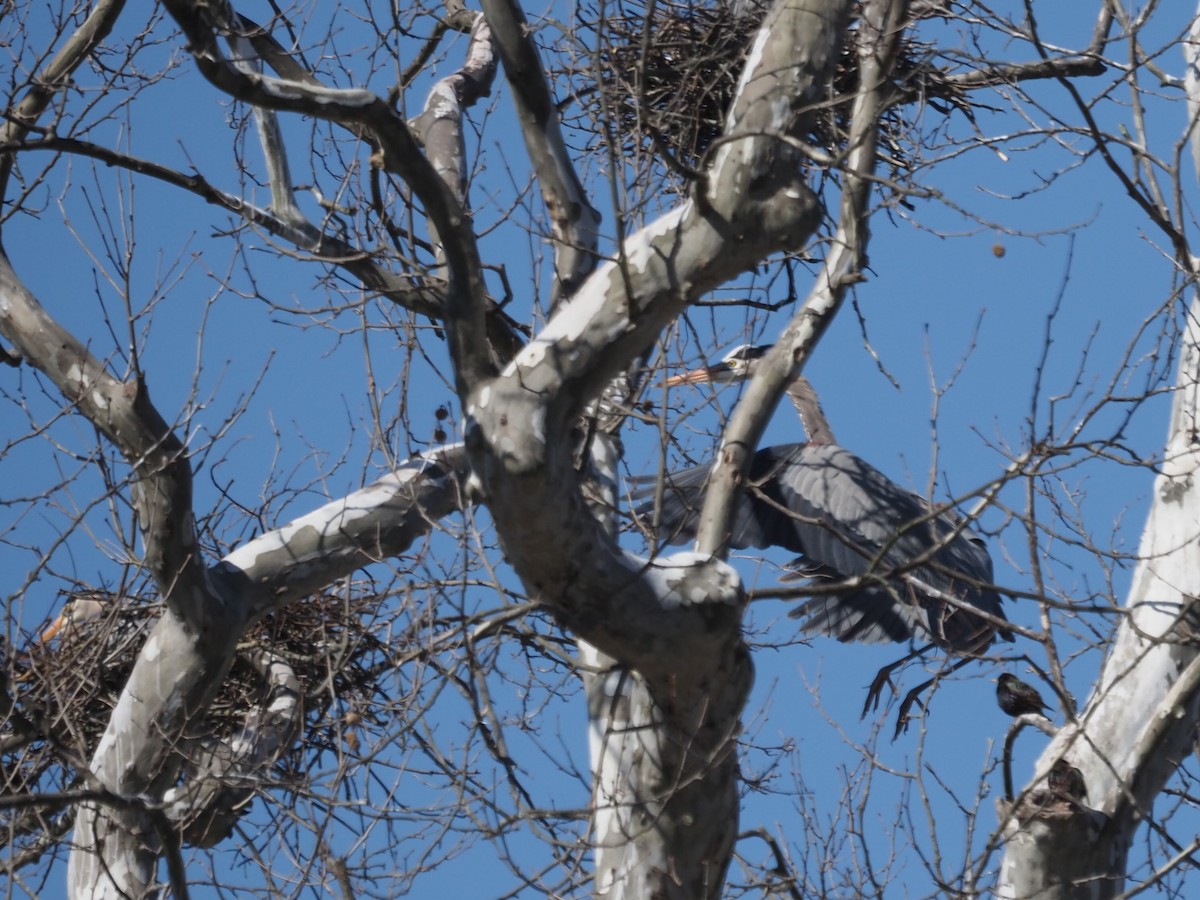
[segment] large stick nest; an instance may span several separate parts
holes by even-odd
[[[161,604],[99,591],[69,593],[69,600],[99,600],[104,612],[92,620],[70,624],[53,642],[34,641],[8,659],[10,710],[0,726],[0,772],[5,796],[32,794],[76,784],[79,770],[91,758],[149,634],[163,612]],[[381,674],[394,668],[393,653],[371,633],[387,597],[347,589],[343,595],[328,593],[289,605],[252,626],[239,642],[235,659],[217,698],[190,731],[210,743],[231,738],[240,730],[248,714],[268,702],[270,689],[264,677],[262,659],[267,656],[288,663],[299,682],[303,715],[300,731],[287,754],[277,762],[282,771],[304,771],[315,756],[337,745],[353,710],[369,708],[375,700]],[[9,823],[18,834],[31,825],[30,817],[19,812]]]
[[[589,95],[592,114],[600,121],[606,110],[626,155],[646,149],[658,155],[668,152],[688,168],[698,168],[706,151],[723,132],[726,117],[751,44],[759,28],[767,5],[694,2],[687,0],[629,0],[618,7],[585,8],[582,14],[600,37],[596,57],[598,90]],[[900,114],[900,105],[918,99],[944,112],[956,108],[971,114],[962,95],[929,60],[929,47],[906,37],[893,74],[896,102],[883,117],[881,151],[894,170],[908,167],[914,154],[911,122]],[[817,113],[807,140],[831,157],[844,150],[849,102],[858,88],[857,29],[848,30],[839,65],[828,91],[831,98],[843,98]],[[938,14],[936,4],[925,13]]]

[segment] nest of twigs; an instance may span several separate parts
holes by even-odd
[[[615,119],[627,153],[638,147],[666,148],[687,166],[695,166],[712,142],[720,136],[750,42],[758,28],[758,17],[735,16],[730,6],[720,0],[714,5],[699,5],[671,0],[647,5],[636,1],[622,5],[623,14],[610,17],[599,57],[601,99]]]
[[[68,783],[74,776],[73,765],[91,758],[147,637],[162,612],[162,604],[88,591],[87,596],[100,598],[105,611],[95,619],[70,626],[52,642],[35,642],[10,660],[9,693],[16,704],[2,725],[0,767],[6,793],[30,792]],[[343,710],[371,703],[381,672],[394,666],[388,648],[369,631],[383,600],[379,595],[349,596],[323,594],[289,606],[254,625],[239,642],[237,655],[216,699],[193,730],[209,739],[223,740],[237,733],[249,712],[263,706],[269,692],[261,661],[266,656],[286,661],[299,681],[304,720],[292,754],[328,749],[332,727]]]
[[[610,113],[625,154],[646,149],[661,156],[666,151],[687,168],[698,168],[706,151],[724,131],[726,117],[749,49],[769,3],[745,3],[739,12],[724,0],[695,3],[688,0],[632,0],[621,5],[620,14],[605,6],[603,18],[595,8],[589,18],[604,25],[598,54],[599,82],[591,104],[593,116]],[[929,46],[906,37],[893,76],[896,104],[883,116],[881,154],[893,169],[908,168],[914,154],[911,121],[900,114],[902,104],[919,99],[944,112],[955,109],[970,113],[962,93],[929,60]],[[857,31],[851,27],[829,93],[846,101],[829,105],[814,115],[808,141],[832,157],[844,149],[850,101],[859,86],[856,49]]]

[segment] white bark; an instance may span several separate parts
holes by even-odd
[[[434,165],[423,152],[416,136],[388,101],[365,89],[332,89],[307,80],[277,79],[242,71],[222,54],[216,35],[220,28],[208,7],[177,0],[166,0],[164,5],[186,35],[192,56],[200,71],[215,87],[234,97],[257,106],[300,113],[343,125],[367,136],[378,149],[372,161],[405,180],[422,205],[430,226],[439,237],[447,274],[445,319],[454,353],[460,392],[493,372],[493,360],[488,338],[494,335],[476,239],[467,212],[453,190],[439,177]]]
[[[476,13],[464,65],[456,72],[438,81],[430,91],[423,113],[411,124],[414,132],[420,136],[434,171],[464,211],[468,208],[467,191],[467,161],[463,125],[464,110],[490,91],[496,67],[491,30],[482,13]],[[431,237],[437,250],[440,263],[445,261],[445,248],[434,223],[430,225]],[[464,212],[467,222],[470,217]]]
[[[610,898],[719,896],[736,834],[738,774],[735,737],[753,672],[740,635],[741,593],[735,572],[718,559],[695,553],[651,564],[624,553],[588,511],[570,439],[581,411],[687,304],[775,251],[801,247],[821,216],[795,144],[834,64],[851,4],[848,0],[781,0],[773,6],[750,55],[724,143],[694,197],[625,242],[617,259],[592,272],[596,225],[536,84],[508,74],[530,113],[524,125],[555,232],[560,292],[572,296],[541,335],[496,378],[486,348],[486,295],[466,207],[460,95],[449,81],[435,88],[422,130],[426,155],[390,105],[368,91],[328,89],[312,79],[273,78],[221,55],[206,5],[166,3],[184,29],[203,72],[224,91],[265,108],[294,110],[346,124],[376,143],[380,164],[407,179],[424,208],[444,254],[447,312],[473,467],[513,566],[532,592],[584,641],[595,768],[596,892]],[[139,506],[162,514],[145,515],[149,556],[170,610],[149,639],[92,763],[98,781],[117,801],[111,811],[96,803],[81,809],[71,874],[74,893],[91,896],[139,895],[151,887],[160,846],[153,809],[166,798],[173,818],[183,818],[214,779],[234,778],[237,787],[284,745],[301,709],[288,692],[286,667],[275,666],[276,702],[233,743],[203,760],[192,791],[175,787],[187,757],[179,739],[189,714],[202,709],[227,670],[237,636],[253,618],[364,565],[394,555],[460,502],[453,477],[432,460],[408,468],[241,547],[210,570],[198,560],[182,446],[153,434],[155,457],[182,487],[168,493],[156,467],[139,484]],[[56,382],[95,422],[123,386],[75,359],[48,359],[20,346],[44,370],[59,362]],[[329,244],[294,208],[280,135],[269,116],[261,118],[279,227],[316,247]],[[862,176],[868,174],[878,83],[868,64],[855,116]],[[865,241],[851,235],[833,258],[829,297],[855,276]],[[488,0],[489,17],[513,29],[506,64],[531,49],[518,9]],[[492,63],[485,24],[478,25],[469,63],[486,83]],[[864,204],[850,204],[845,228],[855,228]]]
[[[286,227],[304,231],[315,231],[314,227],[301,212],[295,201],[286,149],[276,114],[271,110],[255,106],[253,113],[266,166],[272,199],[271,211]],[[251,76],[262,76],[262,66],[250,41],[232,30],[227,38],[235,65]],[[227,12],[227,21],[236,22],[236,16]]]
[[[1170,428],[1163,462],[1139,551],[1139,562],[1125,607],[1126,615],[1092,695],[1078,722],[1066,725],[1040,758],[1036,783],[1060,757],[1083,771],[1089,808],[1062,815],[1044,815],[1021,803],[1004,825],[1008,844],[1001,871],[999,895],[1011,898],[1108,898],[1124,891],[1127,855],[1138,828],[1151,814],[1155,798],[1192,747],[1200,717],[1200,661],[1191,624],[1200,592],[1200,384],[1200,301],[1196,299],[1189,310],[1182,340]]]
[[[220,590],[202,563],[191,505],[191,470],[184,448],[153,405],[140,378],[121,381],[52,318],[18,278],[7,257],[0,252],[0,333],[13,342],[27,361],[44,373],[84,416],[120,450],[133,471],[132,497],[144,543],[143,564],[155,579],[167,609],[150,638],[111,719],[93,762],[94,786],[114,797],[111,805],[90,802],[78,808],[76,842],[84,851],[73,851],[70,877],[78,892],[96,896],[143,895],[152,881],[161,838],[142,798],[159,796],[175,779],[174,741],[187,725],[189,714],[206,706],[227,670],[233,643],[246,621],[233,592]]]
[[[523,11],[515,0],[482,0],[481,5],[495,33],[498,53],[503,61],[522,132],[552,228],[555,257],[554,305],[560,299],[571,295],[596,265],[600,215],[591,205],[577,175],[559,126],[559,115],[547,86],[542,65]]]
[[[869,242],[868,207],[876,164],[878,120],[891,89],[890,76],[908,4],[891,0],[874,0],[863,5],[858,53],[863,89],[856,95],[852,111],[844,187],[839,212],[839,223],[824,264],[812,290],[749,386],[723,436],[721,453],[700,518],[696,544],[703,550],[718,551],[726,542],[738,485],[743,481],[759,441],[799,361],[806,360],[837,313],[848,290],[861,279]],[[761,115],[764,108],[770,116],[772,93],[762,93],[763,102],[750,105],[749,115]],[[774,12],[767,19],[759,39],[774,26]],[[761,48],[766,60],[777,57],[768,43]],[[717,169],[731,154],[731,150],[718,155]],[[746,93],[762,92],[764,85],[756,85]],[[780,128],[779,123],[768,121],[766,128]],[[754,84],[748,75],[744,84]]]
[[[1196,177],[1200,180],[1200,4],[1182,46],[1185,64],[1184,85],[1187,98],[1187,106],[1188,120],[1184,136],[1190,138],[1192,157]]]
[[[187,751],[189,779],[180,786],[169,789],[164,796],[164,813],[191,846],[212,847],[228,836],[234,824],[262,782],[264,775],[290,747],[298,732],[304,716],[300,682],[291,666],[282,659],[265,651],[259,651],[250,659],[266,683],[268,691],[262,705],[246,712],[239,733],[223,741],[199,740]]]
[[[607,900],[653,896],[659,891],[662,873],[680,869],[678,847],[664,837],[663,825],[680,816],[679,810],[668,808],[668,800],[679,806],[674,777],[678,732],[656,701],[651,685],[637,672],[582,639],[578,642],[579,656],[588,704],[589,757],[593,776],[592,806],[593,894]],[[700,816],[714,828],[691,828],[684,839],[695,842],[717,831],[718,845],[702,864],[701,881],[718,888],[735,833],[728,806],[736,785],[736,758],[731,752],[719,763],[728,783],[718,786],[710,776],[704,780],[712,810],[693,802],[686,806],[688,816]],[[617,530],[614,512],[618,498],[616,474],[618,444],[602,432],[591,441],[592,479],[587,487],[593,516],[611,535]],[[728,718],[736,725],[738,709],[732,709]],[[750,670],[748,664],[738,673],[743,676]]]
[[[152,889],[162,829],[154,830],[165,817],[151,810],[175,784],[183,761],[180,738],[190,719],[205,709],[228,670],[236,640],[249,622],[266,610],[326,584],[353,569],[398,552],[459,500],[451,480],[421,468],[384,481],[247,547],[208,572],[200,559],[191,506],[190,470],[183,448],[149,403],[142,383],[121,383],[45,313],[0,256],[0,329],[33,365],[44,371],[92,422],[119,447],[139,475],[133,491],[146,543],[145,563],[155,576],[169,608],[147,641],[92,760],[92,774],[114,803],[86,803],[79,808],[69,879],[74,895],[139,896]],[[281,140],[269,109],[303,109],[374,132],[387,164],[409,174],[442,238],[452,239],[447,256],[451,304],[482,294],[478,258],[461,203],[439,178],[412,178],[414,170],[425,176],[431,169],[394,111],[369,91],[328,89],[313,80],[274,79],[248,63],[245,41],[233,37],[234,60],[224,58],[213,35],[234,24],[226,7],[171,6],[192,40],[195,59],[214,83],[256,104],[280,227],[309,234],[314,230],[294,209]],[[461,332],[480,366],[487,318],[480,303]],[[269,729],[259,729],[258,739],[243,741],[234,761],[267,751]]]

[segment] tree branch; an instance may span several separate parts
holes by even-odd
[[[1192,748],[1200,717],[1200,652],[1185,623],[1193,621],[1200,590],[1200,552],[1196,532],[1200,495],[1196,477],[1200,464],[1200,297],[1190,307],[1182,343],[1166,450],[1143,537],[1126,607],[1128,614],[1118,632],[1090,700],[1078,719],[1063,726],[1039,759],[1037,779],[1068,753],[1086,783],[1090,806],[1108,817],[1100,835],[1085,833],[1092,819],[1082,818],[1031,826],[1011,818],[1003,824],[1008,839],[999,893],[1018,896],[1075,897],[1075,885],[1086,885],[1094,898],[1112,897],[1121,893],[1134,830],[1149,815],[1155,797]]]
[[[6,120],[0,131],[0,144],[8,144],[20,141],[49,105],[56,94],[68,86],[71,75],[109,34],[125,5],[124,0],[98,0],[82,24],[69,38],[46,66],[30,80],[30,87],[19,103],[6,113]],[[9,180],[15,160],[15,155],[5,154],[0,157],[0,197],[6,196]]]
[[[590,203],[565,146],[559,125],[559,116],[546,81],[542,64],[523,10],[515,0],[482,0],[482,7],[495,35],[497,47],[513,96],[523,137],[551,223],[556,262],[552,309],[561,299],[571,296],[596,265],[600,214]]]
[[[168,790],[163,799],[163,812],[192,846],[212,847],[228,836],[243,809],[263,782],[264,776],[293,742],[303,719],[300,682],[291,666],[282,659],[261,650],[251,659],[269,689],[261,706],[247,711],[241,731],[227,741],[219,741],[211,746],[200,740],[191,752],[188,764],[191,774],[181,786]]]
[[[746,477],[755,449],[798,361],[806,360],[839,309],[849,287],[861,280],[869,237],[867,212],[875,166],[879,119],[890,92],[889,75],[895,60],[907,6],[904,2],[869,2],[863,7],[858,54],[861,86],[853,101],[838,227],[824,264],[807,299],[764,362],[763,371],[753,379],[726,430],[721,451],[699,521],[696,546],[702,552],[725,552],[737,490]],[[768,73],[780,68],[779,54],[786,54],[786,43],[777,48],[765,47],[761,64]],[[787,31],[782,22],[771,23],[770,17],[765,28]],[[799,123],[783,134],[803,134]],[[806,23],[798,19],[791,27],[799,31]],[[780,130],[779,123],[773,123],[767,134]],[[840,34],[839,21],[829,23]]]
[[[219,90],[252,105],[300,113],[360,128],[372,138],[379,150],[378,163],[404,180],[421,201],[443,244],[449,276],[446,315],[460,394],[492,374],[485,346],[484,300],[486,292],[476,241],[464,209],[424,155],[411,131],[391,106],[370,91],[359,89],[335,89],[240,72],[220,51],[215,36],[222,26],[208,17],[208,8],[177,0],[169,0],[164,4],[189,40],[190,50],[202,74]]]

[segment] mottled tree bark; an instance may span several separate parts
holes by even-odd
[[[596,894],[610,898],[719,897],[738,828],[737,734],[754,674],[741,634],[742,594],[737,574],[719,558],[719,542],[705,541],[700,550],[650,562],[623,552],[585,494],[576,456],[579,419],[686,306],[773,253],[802,249],[821,219],[822,205],[807,183],[802,140],[836,66],[852,4],[847,0],[777,0],[749,52],[723,142],[691,192],[675,209],[626,239],[615,259],[596,265],[597,216],[572,169],[519,6],[486,0],[463,71],[438,83],[423,116],[407,124],[388,101],[366,90],[326,88],[310,77],[264,75],[242,20],[222,4],[197,5],[171,0],[165,6],[183,30],[199,69],[214,86],[255,107],[273,195],[272,209],[240,211],[315,253],[343,249],[304,218],[292,197],[286,154],[272,111],[287,110],[341,123],[372,143],[375,163],[407,182],[419,200],[435,237],[445,291],[422,292],[413,307],[439,314],[447,324],[457,385],[467,415],[466,448],[448,448],[242,546],[210,568],[198,553],[185,449],[150,404],[141,380],[119,381],[46,315],[4,259],[0,268],[0,331],[120,448],[136,474],[135,495],[150,567],[168,610],[148,640],[91,765],[96,782],[118,802],[81,806],[71,867],[72,892],[79,896],[140,896],[152,887],[162,843],[155,806],[166,799],[176,822],[213,797],[203,776],[187,791],[176,784],[188,756],[181,740],[189,718],[204,710],[229,667],[238,635],[260,615],[400,551],[462,502],[457,474],[470,468],[472,484],[489,507],[509,561],[528,589],[580,640],[586,669],[595,778]],[[548,326],[506,366],[493,305],[487,295],[465,194],[461,109],[490,88],[492,69],[493,28],[552,224],[558,305]],[[859,232],[874,153],[873,133],[903,4],[876,3],[868,20],[880,33],[861,51],[864,85],[854,107],[850,183],[838,245],[824,286],[828,317],[861,264],[866,235]],[[276,705],[229,744],[208,750],[207,776],[247,775],[277,752],[297,717],[280,668]],[[371,261],[351,262],[367,286],[403,291]]]
[[[524,12],[514,0],[483,0],[481,5],[494,33],[498,54],[502,60],[518,114],[518,119],[544,204],[549,214],[555,255],[555,276],[552,306],[572,294],[597,264],[596,252],[600,215],[588,199],[562,137],[559,119]]]
[[[78,809],[70,878],[71,896],[104,897],[140,896],[153,884],[161,847],[146,801],[161,797],[173,822],[201,818],[221,796],[211,788],[228,774],[256,771],[278,750],[296,714],[286,690],[286,673],[273,672],[270,659],[263,662],[274,687],[281,691],[273,706],[248,719],[242,733],[226,746],[208,749],[211,768],[197,770],[184,789],[175,784],[182,766],[198,762],[181,738],[188,720],[181,711],[202,712],[220,685],[245,626],[264,613],[304,597],[376,561],[400,554],[428,532],[431,523],[460,507],[461,493],[454,472],[462,463],[461,450],[453,448],[410,461],[378,482],[243,545],[206,573],[216,597],[224,598],[202,633],[198,636],[169,611],[151,633],[94,757],[91,770],[102,787],[123,802],[110,807],[88,802]]]

